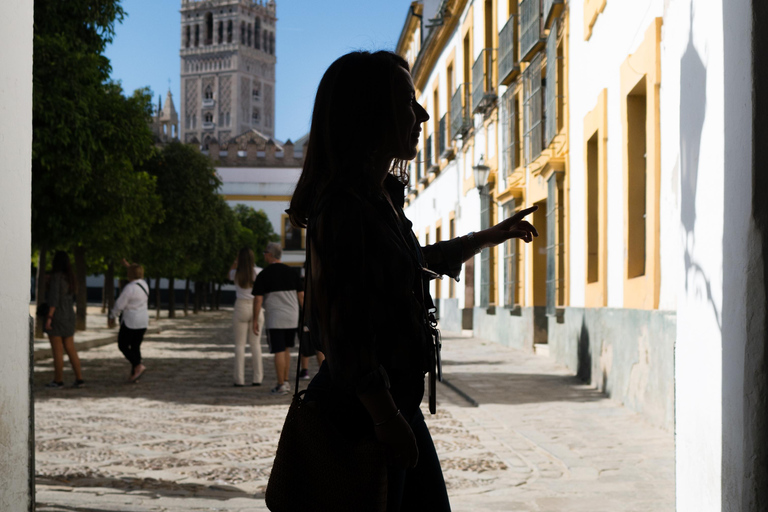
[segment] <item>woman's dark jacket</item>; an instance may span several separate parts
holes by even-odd
[[[428,371],[432,342],[425,331],[425,302],[432,304],[418,262],[436,273],[458,278],[462,263],[462,241],[457,239],[420,247],[403,212],[404,186],[390,174],[384,184],[397,211],[396,215],[383,194],[365,196],[352,190],[339,190],[319,203],[316,214],[309,221],[311,267],[308,280],[307,307],[313,343],[326,353],[333,388],[354,395],[356,391],[371,391],[388,386],[399,408],[406,410],[417,407],[423,395],[424,374]]]

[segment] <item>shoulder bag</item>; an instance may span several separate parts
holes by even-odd
[[[281,432],[277,450],[265,495],[266,504],[271,512],[291,512],[304,510],[338,512],[382,512],[386,511],[387,489],[387,467],[383,446],[373,437],[356,443],[345,438],[332,424],[319,402],[306,400],[305,391],[299,392],[300,357],[297,357],[297,372],[294,395]],[[304,315],[307,309],[309,296],[307,292],[311,278],[310,234],[308,229],[306,238],[307,248],[306,253],[305,306],[302,311],[299,326],[302,334],[306,331]]]

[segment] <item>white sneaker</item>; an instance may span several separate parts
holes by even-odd
[[[286,385],[288,384],[286,383],[281,384],[283,385],[278,385],[272,389],[271,389],[270,393],[274,395],[284,395],[289,393],[290,391],[290,387]]]

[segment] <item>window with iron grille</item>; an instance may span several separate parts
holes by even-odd
[[[518,303],[518,299],[516,291],[517,283],[517,268],[518,264],[517,245],[517,239],[513,238],[506,241],[504,247],[504,307],[513,307]],[[515,202],[512,200],[503,205],[505,218],[511,217],[515,212]]]
[[[562,186],[558,181],[558,172],[552,174],[548,180],[546,235],[547,260],[546,269],[546,314],[554,315],[558,306],[564,305],[564,246],[563,242],[564,230],[564,224],[562,204],[563,198]]]
[[[425,143],[426,159],[425,166],[428,168],[433,165],[433,160],[432,135],[427,137]]]
[[[422,177],[422,153],[420,150],[417,155],[416,162],[415,161],[416,169],[416,182],[420,181]]]
[[[438,139],[438,156],[442,156],[445,152],[446,146],[446,139],[447,135],[446,130],[446,120],[447,114],[442,116],[439,122],[439,126],[437,135]]]
[[[503,174],[505,181],[513,173],[516,166],[517,166],[515,150],[517,123],[517,116],[515,106],[515,100],[514,87],[510,86],[502,97],[501,107],[502,117],[503,143]]]
[[[547,58],[547,66],[545,123],[545,141],[544,146],[547,147],[551,144],[557,134],[557,81],[560,77],[557,76],[558,61],[557,34],[559,22],[555,20],[552,26],[547,42],[546,52]]]
[[[525,138],[524,142],[525,148],[525,164],[528,165],[540,155],[543,148],[543,99],[541,63],[541,56],[539,55],[530,64],[523,74],[524,98],[524,128]]]
[[[483,248],[480,254],[481,271],[480,280],[480,307],[488,307],[490,302],[490,248]],[[490,198],[487,184],[480,192],[480,203],[481,225],[481,231],[490,227]]]
[[[541,4],[541,0],[522,0],[520,5],[521,19],[520,23],[522,32],[520,46],[521,60],[527,60],[527,56],[541,43],[541,23],[542,17]]]
[[[508,77],[518,66],[516,47],[517,39],[517,28],[518,20],[517,15],[512,15],[499,33],[499,51],[498,64],[499,84],[504,83]]]

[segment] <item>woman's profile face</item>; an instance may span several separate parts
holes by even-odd
[[[398,76],[396,80],[395,91],[396,117],[399,147],[396,151],[395,158],[409,160],[415,158],[418,152],[418,144],[421,131],[421,124],[429,120],[429,116],[424,108],[416,101],[414,85],[410,73],[403,68],[398,67]]]

